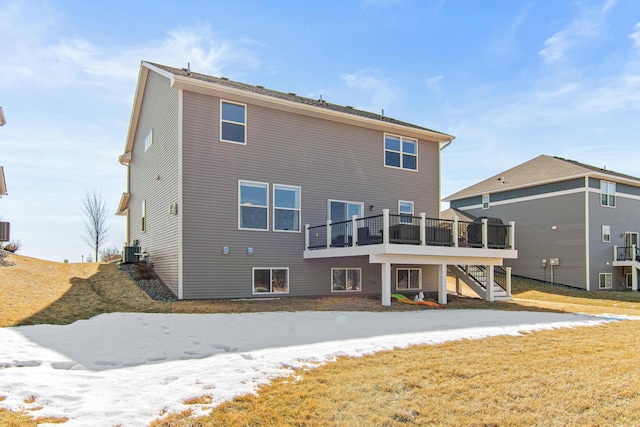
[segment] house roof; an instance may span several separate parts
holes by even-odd
[[[144,62],[174,75],[175,76],[181,76],[228,87],[292,102],[334,111],[342,113],[376,120],[397,125],[404,126],[436,133],[448,137],[452,137],[450,135],[424,127],[375,113],[357,109],[349,106],[344,106],[330,103],[322,99],[314,99],[301,96],[294,93],[287,93],[269,89],[259,85],[252,85],[231,80],[224,77],[218,77],[197,73],[184,68],[177,68],[149,62]]]
[[[472,221],[476,219],[476,217],[456,208],[448,208],[440,213],[440,218],[443,219],[453,220],[456,216],[459,220],[466,221]]]
[[[1,197],[8,194],[7,191],[6,183],[4,173],[3,167],[1,165],[0,168],[0,197]]]
[[[449,201],[498,192],[563,180],[570,178],[589,176],[595,176],[616,181],[632,182],[636,185],[640,184],[640,178],[585,164],[572,160],[545,155],[541,155],[535,158],[489,178],[446,197],[443,201]]]
[[[321,118],[338,122],[354,124],[391,133],[399,133],[405,136],[419,138],[443,144],[439,149],[443,149],[451,143],[455,137],[447,134],[378,114],[340,105],[329,103],[321,99],[317,100],[300,96],[293,93],[286,93],[230,80],[224,77],[216,77],[193,72],[189,69],[171,67],[142,60],[124,152],[118,159],[123,164],[130,164],[131,156],[149,70],[153,71],[167,78],[171,87],[218,97],[225,97],[229,99]]]

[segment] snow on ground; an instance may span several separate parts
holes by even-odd
[[[206,395],[213,396],[213,405],[253,391],[273,378],[290,374],[292,369],[312,366],[332,360],[339,356],[359,356],[382,350],[417,344],[434,344],[455,340],[502,335],[516,335],[522,332],[554,328],[596,325],[612,319],[578,314],[473,310],[426,310],[424,311],[376,313],[362,312],[291,312],[229,314],[155,314],[121,313],[106,314],[67,325],[40,325],[0,329],[0,396],[6,397],[0,406],[14,410],[43,407],[33,412],[34,416],[57,416],[71,419],[63,426],[145,426],[158,417],[162,410],[181,411],[194,406],[182,404],[186,399]],[[34,403],[24,403],[32,396],[36,397]]]

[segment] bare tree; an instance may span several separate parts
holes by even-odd
[[[102,194],[94,190],[92,193],[86,192],[82,204],[84,217],[85,231],[84,238],[88,245],[94,250],[95,256],[93,259],[98,260],[99,251],[101,246],[105,243],[108,232],[106,222],[109,210],[105,202],[103,201]]]

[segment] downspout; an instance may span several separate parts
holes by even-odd
[[[444,142],[444,145],[441,145],[440,150],[441,151],[443,150],[451,144],[455,138],[456,137],[451,137],[448,141]]]
[[[585,197],[584,201],[585,205],[585,266],[585,279],[586,290],[589,291],[591,290],[590,281],[590,256],[589,229],[590,225],[589,210],[589,177],[585,175]]]

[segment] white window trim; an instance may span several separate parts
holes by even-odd
[[[598,283],[599,289],[612,289],[612,273],[599,273],[599,278]],[[602,277],[605,277],[604,282],[605,280],[605,284],[603,287],[602,284]],[[607,276],[608,278],[609,286],[606,285],[607,280]]]
[[[144,140],[144,150],[145,152],[150,148],[153,143],[153,129],[151,129],[146,136]]]
[[[398,200],[398,214],[402,215],[403,214],[409,215],[409,213],[412,217],[414,214],[415,205],[413,201],[403,200]],[[411,213],[401,212],[401,204],[404,204],[402,203],[410,204],[411,206]]]
[[[145,233],[147,229],[147,220],[146,203],[146,199],[142,199],[141,212],[141,233]]]
[[[612,208],[616,208],[616,201],[617,185],[615,182],[603,180],[600,180],[600,205],[604,207]],[[603,188],[606,183],[607,188],[611,185],[615,186],[615,189],[613,193],[609,193],[609,190],[605,193]],[[606,194],[607,196],[607,204],[602,204],[602,196]],[[614,204],[610,204],[612,199]]]
[[[289,267],[252,267],[252,295],[284,295],[289,294],[291,285],[290,278],[290,274]],[[286,270],[287,274],[287,292],[273,292],[273,288],[271,287],[272,290],[269,292],[255,292],[255,270],[270,270],[270,282],[272,287],[273,275],[273,270]]]
[[[606,225],[602,225],[602,242],[609,243],[611,240],[611,231],[610,226]]]
[[[247,105],[243,103],[236,102],[220,99],[220,126],[219,133],[220,141],[240,145],[247,145]],[[244,123],[227,120],[223,120],[222,115],[222,104],[224,103],[238,105],[244,107]],[[244,128],[244,142],[240,142],[231,140],[227,140],[223,139],[222,134],[222,123],[229,123],[238,125],[242,125]]]
[[[486,210],[490,208],[490,194],[483,194],[482,197],[482,203],[481,203],[483,211],[484,210]],[[485,204],[485,197],[486,199],[486,207]]]
[[[623,236],[626,246],[627,240],[634,240],[639,243],[640,243],[640,236],[638,232],[632,232],[626,231]],[[635,236],[635,239],[626,237],[629,236]]]
[[[350,204],[356,205],[360,205],[362,209],[361,208],[363,218],[365,214],[364,209],[364,203],[362,202],[349,201],[334,199],[328,199],[327,204],[327,219],[330,220],[331,218],[331,203],[334,202]],[[346,218],[349,222],[352,218]]]
[[[385,167],[398,170],[404,170],[414,172],[418,172],[419,168],[418,150],[419,148],[418,143],[418,139],[408,137],[404,137],[396,134],[384,133],[383,138],[383,163]],[[394,166],[386,164],[386,153],[387,151],[400,154],[400,166]],[[386,148],[386,137],[389,136],[401,139],[400,140],[400,151],[392,150]],[[403,143],[404,139],[408,140],[415,141],[416,150],[416,154],[409,153],[405,153],[402,151]],[[403,167],[403,155],[407,155],[414,156],[416,160],[416,169],[411,169]]]
[[[245,180],[238,180],[237,196],[238,212],[238,230],[254,231],[261,232],[269,231],[269,193],[269,183]],[[267,221],[266,222],[266,229],[246,228],[241,227],[241,206],[242,208],[241,199],[241,188],[243,183],[252,184],[257,184],[266,186],[266,193],[267,201],[266,206],[257,206],[255,207],[266,208]]]
[[[362,268],[338,267],[334,268],[331,268],[330,289],[332,293],[347,293],[362,292]],[[345,270],[345,278],[347,278],[349,271],[357,270],[359,273],[359,278],[360,282],[359,285],[359,289],[355,290],[345,289],[346,290],[334,290],[333,282],[334,272],[336,270]],[[346,288],[346,283],[344,287]]]
[[[272,186],[272,200],[273,206],[272,225],[272,229],[274,232],[295,233],[301,233],[302,217],[301,219],[302,201],[301,186],[296,186],[281,184],[275,184],[275,182]],[[298,189],[299,204],[299,208],[284,208],[276,207],[275,202],[276,196],[275,198],[276,187],[280,188],[289,189]],[[298,211],[298,230],[284,230],[276,229],[276,210],[285,210]]]
[[[396,271],[396,290],[401,291],[423,290],[422,289],[422,269],[420,268],[408,268],[410,267],[404,268],[405,267],[401,268],[397,268]],[[408,277],[410,277],[410,271],[413,270],[417,270],[419,273],[419,286],[418,288],[414,288],[400,289],[398,286],[399,281],[398,277],[401,270],[403,271],[406,270],[408,274]]]

